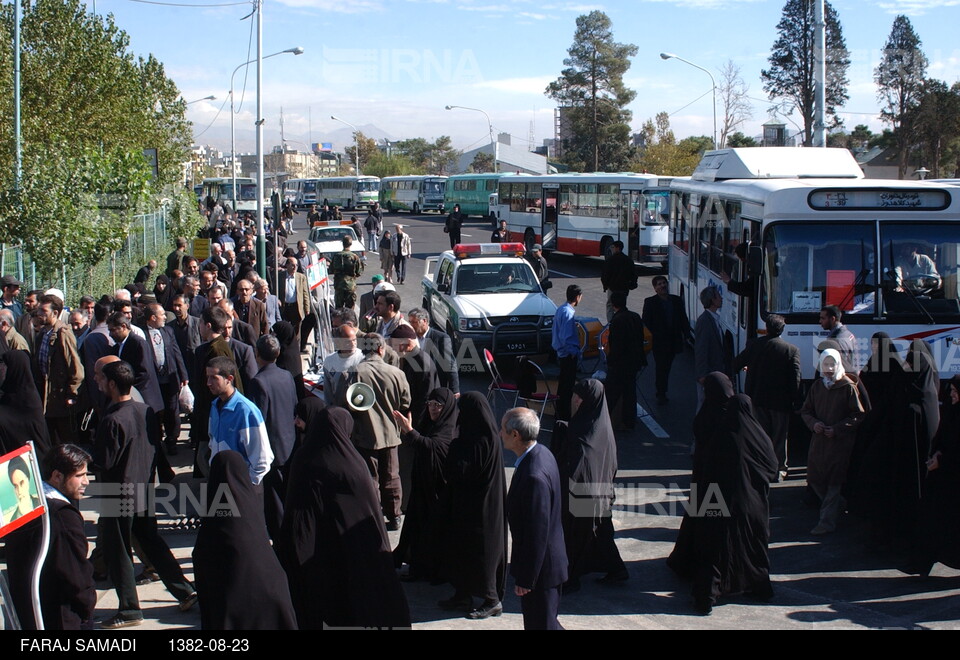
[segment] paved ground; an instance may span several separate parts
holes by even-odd
[[[960,628],[960,572],[938,565],[927,579],[906,576],[894,569],[904,558],[897,548],[884,547],[871,539],[865,526],[848,516],[837,533],[826,537],[812,537],[808,531],[816,522],[816,514],[799,500],[805,484],[802,468],[792,468],[789,480],[771,488],[771,558],[775,595],[771,603],[758,603],[745,598],[722,601],[709,618],[694,615],[688,585],[674,576],[664,563],[673,546],[689,481],[690,426],[695,402],[691,373],[692,353],[677,359],[671,381],[671,402],[665,406],[640,402],[649,413],[635,431],[618,433],[621,496],[615,514],[616,542],[632,576],[622,587],[604,587],[585,580],[581,591],[562,599],[560,620],[567,629],[701,629]],[[508,594],[503,617],[485,621],[470,621],[440,610],[435,602],[449,595],[449,586],[431,587],[424,583],[404,583],[416,629],[522,629],[518,598]],[[599,287],[599,262],[555,255],[550,259],[555,285],[550,297],[559,302],[569,278],[585,288],[582,315],[602,317],[605,300]],[[399,288],[406,309],[419,303],[419,278],[423,258],[447,246],[438,215],[410,218],[404,214],[401,221],[409,225],[418,259],[411,263],[408,284]],[[182,613],[159,582],[139,589],[146,620],[141,629],[198,629],[199,610]],[[191,554],[196,532],[171,519],[161,519],[165,537],[189,577],[193,573]],[[116,598],[108,584],[101,584],[97,615],[104,618],[115,612]],[[628,306],[638,309],[643,297],[653,294],[647,275],[631,298]],[[488,381],[482,376],[466,375],[462,388],[484,390]],[[641,392],[653,400],[652,368],[640,377]],[[490,228],[476,224],[463,230],[485,241]],[[803,466],[803,446],[793,449],[792,464]],[[180,471],[185,471],[186,451],[179,452]],[[394,546],[399,541],[399,532],[389,533]]]

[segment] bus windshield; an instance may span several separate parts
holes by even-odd
[[[302,188],[304,193],[315,193],[317,189],[317,181],[303,181]]]
[[[882,266],[884,311],[888,316],[899,318],[906,315],[954,315],[960,313],[957,284],[958,267],[960,267],[960,228],[952,224],[916,223],[882,223],[880,229],[881,251],[880,258]]]
[[[239,199],[246,201],[257,200],[257,188],[256,184],[241,184],[238,186],[240,192]]]
[[[645,226],[658,225],[666,225],[669,223],[670,205],[670,192],[668,190],[654,192],[650,191],[644,191],[645,205],[645,212],[643,216],[643,223]]]
[[[425,180],[423,183],[423,193],[426,195],[442,195],[444,191],[444,180]]]
[[[845,314],[873,314],[876,294],[875,225],[871,223],[841,224],[834,225],[778,223],[769,227],[764,235],[765,269],[765,311],[782,314],[803,313],[818,313],[823,305],[837,305]]]
[[[379,191],[379,181],[373,180],[362,180],[356,182],[356,191],[361,192],[372,192]]]

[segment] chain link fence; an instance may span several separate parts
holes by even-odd
[[[59,288],[63,290],[67,305],[75,306],[83,295],[99,296],[113,291],[134,280],[135,273],[153,257],[158,260],[172,249],[172,239],[168,238],[168,215],[170,210],[166,205],[151,213],[134,216],[123,248],[113,253],[105,253],[97,264],[90,266],[83,266],[70,263],[69,255],[64,255],[60,277],[54,280],[40,278],[29,255],[18,246],[3,244],[0,256],[0,275],[12,275],[22,282],[24,292],[35,289]],[[158,264],[158,272],[163,272],[164,264]]]

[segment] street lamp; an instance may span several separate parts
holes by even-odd
[[[930,172],[931,171],[926,168],[922,166],[913,173],[918,176],[919,180],[923,181]]]
[[[359,133],[358,129],[354,125],[335,116],[331,115],[331,119],[344,124],[352,128],[354,132],[354,137],[356,153],[356,172],[357,176],[361,176],[361,169],[358,137]]]
[[[715,150],[721,148],[717,141],[717,121],[716,98],[716,93],[717,87],[715,79],[712,73],[707,69],[691,62],[672,53],[660,53],[660,57],[664,60],[672,59],[676,59],[704,72],[710,77],[712,83],[713,103],[713,141]]]
[[[493,149],[494,161],[494,171],[499,173],[498,142],[494,140],[493,128],[488,114],[481,109],[454,105],[446,105],[445,110],[461,109],[479,112],[483,114],[487,120],[491,144]]]
[[[232,73],[229,92],[230,100],[231,136],[231,163],[232,185],[232,200],[234,208],[234,212],[236,212],[236,172],[235,127],[234,98],[234,75],[242,68],[258,60],[254,59],[246,62],[238,66]],[[295,55],[301,55],[305,50],[301,47],[295,47],[278,52],[264,57],[264,59],[287,53],[291,53]],[[262,191],[258,191],[258,194],[262,195]]]
[[[210,95],[193,101],[190,101],[186,102],[186,105],[190,105],[198,102],[205,101],[209,101],[216,100],[216,97],[214,95]]]

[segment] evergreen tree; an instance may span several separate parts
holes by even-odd
[[[787,0],[777,29],[779,34],[768,59],[771,67],[762,71],[763,88],[771,100],[782,98],[787,100],[803,119],[803,146],[812,146],[815,95],[814,76],[814,0]],[[839,128],[842,124],[836,113],[836,108],[843,105],[848,98],[847,89],[847,71],[850,63],[837,12],[829,3],[824,2],[824,14],[826,29],[826,49],[825,114],[829,129]]]
[[[565,68],[558,79],[547,86],[545,94],[559,103],[564,109],[564,121],[568,122],[566,133],[561,142],[562,160],[573,169],[600,171],[623,171],[630,161],[631,150],[629,142],[632,113],[625,108],[636,97],[636,92],[627,88],[622,78],[630,66],[630,58],[638,53],[635,45],[614,42],[610,19],[602,12],[596,10],[577,18],[573,45],[568,50],[569,57],[563,60]]]
[[[875,80],[878,86],[878,98],[884,105],[881,113],[883,121],[891,125],[894,131],[898,160],[898,175],[902,180],[906,175],[909,155],[915,139],[914,112],[919,105],[922,94],[928,60],[920,49],[921,41],[908,18],[899,14],[895,19],[884,49],[881,61],[875,71]]]

